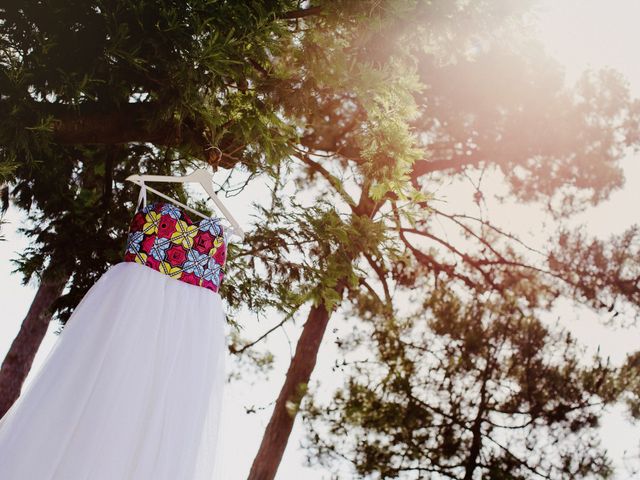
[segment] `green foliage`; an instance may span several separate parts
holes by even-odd
[[[277,113],[277,108],[260,90],[265,76],[255,65],[265,64],[293,41],[287,25],[275,18],[278,14],[296,6],[294,2],[240,3],[198,1],[179,4],[160,2],[139,2],[43,4],[34,1],[2,6],[3,33],[0,39],[0,115],[0,178],[10,183],[14,204],[30,212],[28,222],[21,231],[33,241],[15,262],[25,282],[43,273],[45,266],[53,262],[61,272],[70,277],[70,291],[55,303],[55,310],[64,322],[84,293],[110,265],[121,260],[137,188],[123,181],[128,174],[144,171],[161,174],[181,173],[203,159],[203,147],[233,140],[227,159],[244,164],[250,172],[269,172],[291,152],[288,142],[296,133]],[[86,116],[105,114],[113,124],[121,107],[132,102],[149,107],[141,121],[146,130],[165,129],[167,122],[198,133],[179,138],[174,148],[159,148],[135,142],[117,146],[99,145],[105,141],[57,141],[56,133],[68,123]],[[157,187],[186,203],[185,191],[175,186]]]
[[[635,419],[640,419],[640,352],[636,352],[628,356],[622,368],[618,379],[620,386],[624,391],[624,400],[628,408],[630,415]]]
[[[308,301],[317,306],[321,301],[330,312],[340,301],[335,288],[339,279],[346,279],[347,284],[356,287],[366,272],[356,269],[353,260],[360,252],[375,253],[386,234],[385,224],[357,216],[345,216],[340,214],[331,202],[320,200],[310,208],[298,203],[293,196],[285,200],[274,192],[270,206],[255,204],[257,220],[243,247],[234,246],[227,267],[236,274],[230,276],[225,286],[225,297],[233,307],[245,306],[252,311],[260,312],[269,307],[274,307],[287,312],[295,312]],[[357,238],[358,243],[351,242]]]
[[[633,225],[620,235],[611,237],[604,241],[596,238],[589,238],[584,227],[571,231],[565,229],[558,235],[556,248],[550,252],[549,263],[551,270],[562,272],[569,277],[568,288],[573,294],[582,298],[587,302],[598,308],[605,308],[610,312],[625,301],[634,305],[640,305],[640,290],[638,289],[640,276],[640,226]],[[619,311],[614,311],[614,318],[618,316]]]
[[[46,267],[52,263],[62,274],[72,277],[68,291],[56,301],[53,307],[60,320],[64,323],[82,297],[108,267],[122,260],[125,248],[127,231],[139,187],[123,180],[139,169],[160,173],[177,172],[184,168],[168,162],[166,157],[147,147],[138,146],[105,148],[88,146],[59,149],[59,154],[70,161],[46,163],[39,161],[21,165],[15,171],[17,177],[23,179],[15,182],[12,191],[13,203],[28,212],[26,223],[17,230],[31,239],[30,245],[13,262],[27,284],[33,277],[40,278]],[[157,188],[175,197],[188,201],[181,185],[168,184]]]
[[[529,478],[533,475],[548,478],[610,478],[611,464],[597,439],[598,418],[604,407],[615,401],[621,393],[617,370],[600,357],[593,358],[593,365],[582,365],[583,352],[573,337],[554,326],[545,326],[533,312],[526,313],[514,302],[484,298],[463,298],[447,285],[441,285],[425,298],[424,307],[418,304],[408,317],[360,324],[342,344],[343,351],[352,358],[338,365],[347,378],[328,405],[321,405],[310,396],[303,415],[308,425],[308,456],[330,467],[338,459],[348,459],[359,476],[373,475],[377,478],[423,478],[426,473],[454,478]]]
[[[33,242],[15,263],[26,281],[52,263],[70,276],[69,291],[55,305],[64,320],[101,272],[120,259],[137,189],[123,180],[137,171],[174,175],[202,165],[212,144],[224,151],[220,167],[240,170],[251,181],[274,181],[272,196],[254,205],[256,220],[242,245],[231,244],[222,295],[230,309],[229,322],[241,329],[232,312],[245,308],[258,316],[275,311],[291,322],[306,304],[323,305],[330,313],[341,306],[365,323],[364,336],[342,341],[345,348],[369,348],[363,369],[354,371],[328,411],[329,437],[316,436],[312,448],[328,462],[348,433],[359,433],[347,451],[359,472],[393,477],[405,470],[424,476],[437,471],[454,479],[470,469],[490,478],[529,478],[532,467],[554,478],[607,477],[611,467],[593,435],[601,412],[592,401],[608,404],[623,395],[637,414],[635,362],[618,371],[598,358],[582,366],[576,341],[541,323],[537,316],[562,295],[617,314],[620,303],[638,311],[637,228],[603,243],[562,228],[543,251],[535,250],[486,217],[441,209],[436,190],[473,170],[502,173],[516,201],[542,202],[560,222],[588,206],[602,201],[623,184],[619,161],[629,148],[638,148],[639,103],[632,100],[625,80],[612,71],[586,73],[576,86],[565,86],[562,69],[521,33],[533,1],[494,0],[437,2],[412,0],[321,1],[310,16],[294,1],[255,2],[157,1],[46,4],[30,1],[1,8],[4,20],[0,37],[0,179],[10,182],[13,203],[30,214],[24,231]],[[274,357],[234,331],[230,349],[256,370],[270,369]],[[415,290],[417,311],[404,314],[403,295]],[[171,184],[159,188],[186,203],[186,191]],[[479,205],[486,192],[478,185],[475,198]]]
[[[0,53],[0,89],[3,93],[0,109],[4,119],[0,126],[1,151],[8,161],[18,158],[28,161],[46,154],[52,131],[49,127],[53,106],[69,106],[79,111],[110,112],[132,99],[154,106],[143,122],[151,130],[169,120],[186,127],[191,125],[198,135],[206,134],[206,138],[183,142],[182,147],[196,157],[202,156],[200,140],[216,145],[224,135],[232,135],[236,144],[246,146],[238,158],[251,169],[276,163],[288,152],[287,139],[295,134],[289,125],[275,114],[278,108],[259,92],[263,73],[253,66],[263,64],[287,48],[292,39],[285,23],[276,20],[276,15],[295,6],[295,2],[276,2],[266,5],[261,2],[133,2],[44,4],[29,1],[3,6],[3,30]]]

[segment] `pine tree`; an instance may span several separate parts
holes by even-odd
[[[277,116],[277,109],[254,86],[263,84],[266,71],[261,65],[288,45],[292,37],[286,24],[277,17],[291,6],[286,2],[269,6],[212,2],[96,3],[44,4],[27,1],[2,6],[0,98],[0,173],[15,204],[33,213],[24,232],[35,239],[33,245],[16,262],[26,284],[34,275],[40,278],[40,287],[27,317],[0,371],[0,412],[5,412],[17,396],[52,315],[64,322],[93,281],[111,264],[120,259],[125,230],[131,211],[132,188],[123,184],[127,175],[142,170],[178,173],[195,160],[228,167],[241,163],[249,172],[267,172],[287,153],[286,141],[294,130]],[[211,146],[218,146],[225,154],[218,160]],[[89,187],[79,180],[84,176],[93,184]],[[68,283],[69,293],[58,298]]]
[[[473,298],[457,293],[455,283],[437,285],[432,285],[426,297],[417,293],[409,305],[416,305],[409,314],[386,320],[377,318],[359,324],[348,338],[340,339],[345,353],[358,352],[353,360],[336,361],[338,370],[346,373],[344,384],[327,405],[319,405],[311,394],[303,415],[308,426],[307,453],[311,463],[320,462],[329,468],[346,459],[359,478],[371,476],[375,478],[526,479],[535,477],[553,479],[610,478],[613,472],[612,464],[598,438],[599,419],[606,408],[621,396],[620,370],[598,355],[585,362],[585,351],[569,333],[536,317],[535,311],[524,308],[518,296],[492,298],[490,294]]]
[[[174,2],[43,5],[33,1],[3,9],[0,145],[0,165],[16,167],[6,179],[13,185],[32,182],[43,192],[47,186],[29,171],[36,164],[75,171],[78,162],[62,152],[85,146],[123,146],[125,153],[103,174],[125,210],[134,193],[123,181],[127,173],[148,168],[165,173],[207,163],[249,174],[249,182],[268,178],[272,185],[271,206],[255,208],[260,215],[243,244],[230,249],[228,282],[220,292],[232,308],[247,307],[258,313],[272,306],[284,313],[283,323],[308,306],[308,316],[249,478],[262,480],[274,478],[311,375],[331,314],[342,305],[355,305],[361,317],[393,318],[392,281],[413,289],[433,278],[454,281],[475,294],[518,292],[530,306],[550,305],[557,296],[573,297],[597,309],[615,309],[620,302],[638,302],[638,234],[632,229],[606,249],[568,229],[535,260],[521,254],[519,241],[486,219],[465,217],[439,209],[431,190],[433,183],[482,169],[503,173],[514,197],[523,202],[546,202],[560,223],[590,203],[597,204],[623,183],[619,162],[628,147],[637,147],[638,104],[631,99],[625,81],[613,71],[589,73],[573,88],[564,86],[562,70],[520,33],[532,2],[339,1],[300,5],[296,2]],[[69,242],[48,238],[23,260],[23,272],[41,272]],[[441,236],[432,224],[445,220],[474,242],[471,249]],[[58,207],[45,195],[35,199],[35,209],[73,219],[70,203]],[[239,337],[231,345],[232,352],[264,361],[253,343]],[[592,256],[599,258],[594,268],[583,268],[580,278],[568,266],[582,265]],[[107,267],[104,259],[84,274],[75,270],[85,280]],[[80,294],[89,282],[77,284],[73,274],[69,288]],[[63,177],[78,190],[77,174]],[[223,150],[222,159],[212,158],[213,145]],[[319,200],[311,207],[302,200],[310,194]],[[108,234],[112,242],[124,241],[118,231]],[[294,196],[288,203],[281,198],[285,189]]]

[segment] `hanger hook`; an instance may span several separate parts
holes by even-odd
[[[207,163],[209,163],[213,168],[214,172],[217,171],[218,166],[223,155],[223,152],[217,146],[209,145],[205,150]],[[209,152],[211,150],[217,150],[217,154],[215,158],[211,158],[214,156]]]

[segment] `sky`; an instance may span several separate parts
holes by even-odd
[[[636,0],[544,0],[541,5],[538,25],[540,38],[552,56],[565,66],[568,82],[573,80],[586,68],[613,67],[625,75],[635,96],[640,96],[640,64],[637,53],[640,37],[636,22],[640,15],[640,3]],[[222,440],[223,478],[230,480],[245,479],[267,423],[308,309],[302,309],[296,322],[268,337],[265,346],[276,355],[274,368],[268,376],[251,383],[245,381],[228,383],[225,389],[221,433]],[[22,286],[19,276],[11,274],[12,266],[9,261],[27,245],[27,240],[14,231],[22,219],[14,209],[10,209],[6,218],[9,224],[2,227],[7,241],[0,243],[0,298],[4,312],[0,321],[0,359],[4,357],[33,298],[35,285]],[[628,207],[640,204],[640,160],[630,156],[623,161],[627,181],[623,189],[614,192],[610,200],[587,212],[578,220],[586,222],[592,234],[607,236],[640,221],[640,210]],[[566,305],[561,312],[554,312],[561,316],[565,325],[591,350],[598,348],[617,362],[626,354],[640,347],[638,328],[622,330],[605,327],[594,314]],[[604,418],[601,437],[617,463],[621,464],[625,450],[640,448],[640,426],[633,425],[619,409],[613,409]],[[276,479],[325,480],[331,478],[325,471],[304,467],[304,451],[298,446],[305,433],[297,421]],[[342,334],[343,318],[336,316],[327,332],[312,379],[313,386],[339,384],[340,378],[331,368],[336,354],[334,340]],[[526,235],[535,229],[536,213],[522,207],[521,213],[514,215],[514,206],[502,210],[498,204],[490,204],[492,218],[503,225],[507,222],[512,232]],[[243,226],[251,223],[251,203],[265,197],[266,187],[256,187],[222,201]],[[244,336],[254,339],[280,319],[276,316],[256,322],[254,317],[249,315],[237,319],[245,325]],[[31,380],[58,337],[55,332],[60,326],[52,323],[37,355],[27,381]],[[452,206],[457,202],[469,198],[470,184],[452,184],[442,195]],[[257,413],[247,414],[245,408],[256,408]],[[617,479],[629,478],[621,472]],[[236,369],[228,358],[229,369]]]

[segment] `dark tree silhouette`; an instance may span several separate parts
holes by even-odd
[[[526,20],[533,2],[502,0],[466,2],[335,1],[301,5],[297,2],[123,2],[54,6],[31,1],[2,8],[0,99],[0,170],[12,188],[22,183],[46,192],[45,176],[31,170],[37,164],[76,173],[81,165],[63,152],[90,144],[105,149],[117,144],[127,149],[114,164],[97,175],[115,190],[124,209],[136,194],[122,183],[129,170],[172,172],[207,163],[249,176],[245,186],[260,178],[272,185],[272,196],[255,207],[259,215],[244,243],[230,251],[227,280],[221,293],[232,309],[244,306],[259,314],[272,306],[286,315],[276,326],[302,312],[307,319],[249,476],[253,480],[274,479],[334,310],[352,304],[363,318],[394,318],[393,293],[397,285],[409,289],[445,280],[460,283],[470,296],[519,294],[529,308],[548,308],[558,296],[575,299],[614,315],[621,304],[634,306],[638,298],[638,234],[634,229],[598,249],[598,239],[576,240],[576,233],[562,225],[577,212],[606,198],[624,182],[619,160],[638,143],[638,106],[620,75],[610,71],[586,73],[577,85],[565,85],[562,71],[526,35]],[[545,248],[534,254],[504,228],[489,219],[443,209],[432,192],[437,183],[483,172],[504,177],[512,199],[541,204],[555,216],[557,230]],[[24,272],[43,272],[58,250],[69,250],[69,237],[46,238],[55,249],[38,244],[24,262]],[[74,279],[95,277],[111,260],[77,264],[68,287],[78,294],[88,285]],[[53,210],[68,220],[78,214],[72,202],[47,207],[47,196],[26,196],[47,219]],[[256,358],[259,341],[235,338],[231,352]],[[444,221],[457,230],[457,238],[446,238],[433,225]],[[73,199],[81,189],[78,175],[65,174]],[[123,241],[118,230],[110,230],[107,241]],[[212,158],[213,145],[223,150],[222,159]],[[78,230],[54,230],[71,236],[88,233]],[[477,201],[492,193],[477,187]],[[597,257],[598,261],[586,268],[582,261]]]

